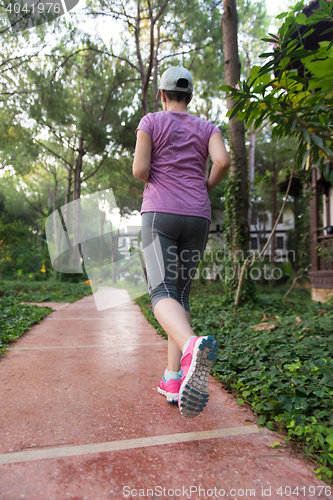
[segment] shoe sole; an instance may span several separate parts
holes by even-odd
[[[163,395],[166,396],[167,400],[167,402],[178,402],[178,393],[170,393],[163,390],[158,387],[157,388],[158,392]]]
[[[201,342],[197,342],[194,348],[192,361],[185,379],[180,388],[179,397],[179,409],[181,414],[185,417],[192,418],[200,414],[206,406],[209,398],[208,383],[208,378],[212,367],[217,358],[218,348],[218,343],[210,336],[202,338]]]

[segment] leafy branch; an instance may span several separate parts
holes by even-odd
[[[270,38],[262,39],[274,46],[274,51],[259,55],[265,60],[263,66],[253,66],[248,80],[240,81],[236,87],[226,86],[221,87],[235,103],[229,114],[230,118],[237,116],[237,119],[243,120],[249,127],[253,124],[254,130],[258,129],[265,120],[269,119],[273,126],[273,137],[297,137],[298,145],[295,157],[295,169],[308,169],[311,163],[324,174],[325,178],[333,184],[333,172],[330,165],[333,159],[333,114],[332,110],[333,98],[332,88],[333,72],[333,41],[330,41],[333,34],[333,4],[320,0],[320,8],[306,14],[298,11],[304,8],[304,2],[299,2],[293,9],[278,16],[284,21],[277,34],[269,34]],[[329,28],[322,31],[324,25]]]

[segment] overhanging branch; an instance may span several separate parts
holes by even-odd
[[[104,162],[108,154],[108,152],[107,151],[99,164],[96,169],[86,176],[87,177],[82,178],[81,183],[84,182],[97,173],[97,172],[100,168]]]
[[[73,168],[71,164],[64,158],[60,155],[54,151],[37,139],[34,140],[50,152],[55,156],[58,158],[71,168]]]
[[[52,83],[59,69],[65,65],[70,58],[81,52],[88,51],[90,50],[99,53],[108,55],[117,59],[125,62],[131,66],[134,69],[139,72],[140,72],[139,68],[126,58],[116,55],[107,51],[105,51],[93,48],[94,47],[90,47],[85,49],[80,49],[78,50],[66,57],[64,61],[58,66],[53,75],[51,79]]]

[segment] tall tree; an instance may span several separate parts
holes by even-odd
[[[245,144],[245,130],[244,123],[235,117],[229,120],[228,131],[231,164],[226,207],[226,231],[231,254],[231,262],[234,272],[235,279],[230,284],[232,289],[235,290],[237,281],[236,277],[239,271],[239,267],[240,261],[244,260],[248,250],[249,240],[248,207],[248,186],[247,163],[247,156]],[[240,79],[241,73],[241,66],[238,49],[238,20],[237,9],[235,0],[223,0],[223,12],[222,23],[225,66],[225,79],[228,86],[235,87]],[[231,96],[227,96],[227,103],[228,111],[232,110],[235,104]]]
[[[81,202],[68,206],[72,192],[72,201],[81,199],[81,187],[105,165],[112,153],[116,154],[119,148],[112,133],[119,129],[124,119],[124,109],[133,95],[130,85],[135,79],[131,77],[129,68],[118,63],[106,55],[97,51],[85,51],[86,44],[81,45],[74,56],[61,42],[53,51],[54,63],[40,61],[29,72],[30,85],[36,89],[33,102],[26,102],[25,110],[35,122],[36,143],[40,146],[41,155],[53,156],[53,160],[67,170],[67,182],[64,217],[66,226],[72,219],[73,248],[77,247],[81,240]],[[74,267],[78,266],[79,253],[76,252]],[[73,209],[73,214],[68,212]]]
[[[142,116],[151,111],[158,111],[160,105],[156,97],[158,82],[158,73],[163,70],[166,61],[170,61],[174,64],[184,64],[189,70],[199,54],[207,47],[215,43],[217,28],[217,14],[220,1],[209,0],[201,3],[197,0],[191,0],[170,2],[170,0],[87,0],[87,14],[95,16],[105,15],[123,23],[124,29],[120,37],[127,48],[127,55],[122,54],[121,59],[138,72],[141,80],[141,102]],[[108,52],[112,57],[119,58],[119,53],[110,49]],[[130,52],[129,47],[135,49]]]
[[[265,0],[261,0],[254,2],[251,0],[237,0],[237,8],[239,20],[238,33],[240,33],[239,53],[242,66],[241,71],[242,77],[246,79],[250,76],[251,67],[255,64],[260,64],[259,54],[265,50],[265,43],[262,39],[266,36],[272,17],[268,15]],[[248,219],[251,220],[252,210],[252,199],[255,171],[255,152],[257,135],[269,122],[265,122],[260,129],[254,130],[253,124],[248,128],[247,133],[249,144],[248,154],[249,192],[249,206]]]
[[[141,0],[133,1],[108,0],[100,2],[87,2],[87,13],[95,17],[101,15],[111,17],[116,20],[124,23],[125,29],[130,38],[126,38],[126,43],[134,42],[135,54],[135,59],[130,54],[121,56],[113,51],[109,52],[112,57],[126,61],[128,65],[139,73],[141,82],[141,102],[142,116],[149,112],[148,97],[149,82],[154,71],[154,81],[157,82],[157,62],[160,40],[160,24],[168,4],[170,0],[164,0],[161,2],[145,2]]]
[[[133,92],[128,86],[133,80],[128,69],[116,63],[105,55],[94,51],[78,50],[74,57],[66,58],[71,51],[58,47],[57,61],[62,61],[60,66],[58,62],[50,67],[42,64],[29,73],[32,83],[38,85],[38,91],[33,103],[29,103],[27,110],[36,123],[36,134],[43,130],[48,132],[47,139],[37,138],[36,140],[45,153],[50,154],[66,167],[68,172],[67,189],[67,203],[69,200],[69,192],[73,192],[73,201],[80,198],[82,184],[95,175],[105,162],[112,149],[115,154],[118,148],[112,132],[118,131],[125,117],[123,109],[130,100]]]
[[[6,5],[0,5],[0,168],[11,167],[15,164],[16,168],[21,172],[26,171],[31,167],[38,154],[38,149],[34,144],[29,130],[22,125],[22,117],[19,112],[21,99],[29,99],[34,90],[27,84],[27,73],[36,58],[48,45],[45,41],[46,27],[42,25],[35,29],[34,37],[29,30],[21,33],[13,33],[12,30],[15,20],[11,24],[5,7],[16,8],[19,4],[12,5],[9,1]]]

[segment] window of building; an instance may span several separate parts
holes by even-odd
[[[259,249],[258,248],[258,242],[256,236],[255,238],[251,238],[250,241],[250,249],[255,250]]]
[[[283,249],[284,247],[284,238],[282,237],[277,237],[277,249]]]

